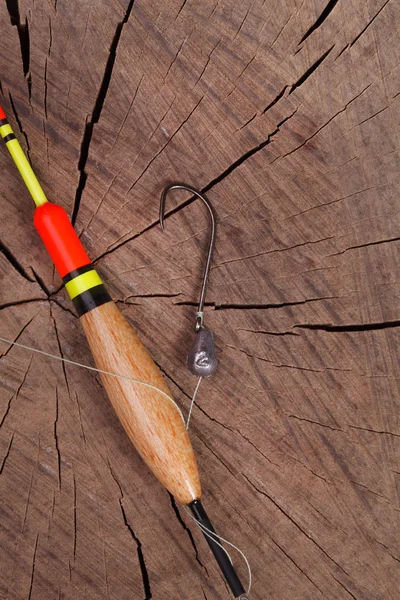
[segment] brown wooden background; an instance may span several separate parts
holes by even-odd
[[[205,503],[220,531],[244,550],[253,566],[253,600],[397,600],[400,596],[399,260],[400,1],[396,0],[134,0],[9,0],[0,2],[0,99],[49,197],[69,210],[85,245],[113,295],[159,365],[184,411],[196,383],[185,367],[206,247],[208,219],[202,205],[177,192],[167,208],[184,207],[169,216],[164,235],[157,225],[159,194],[164,184],[177,178],[209,192],[218,215],[218,236],[205,319],[216,335],[220,365],[216,376],[201,386],[190,429],[202,476]],[[144,466],[122,431],[94,374],[1,343],[0,458],[0,599],[15,600],[226,599],[230,597],[201,535]],[[0,335],[91,365],[91,357],[71,305],[32,225],[33,206],[4,147],[0,153],[1,244]],[[244,580],[246,569],[238,558],[236,563]]]

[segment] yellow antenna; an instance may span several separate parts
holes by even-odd
[[[6,144],[7,148],[17,167],[37,207],[38,207],[48,202],[43,190],[32,169],[10,125],[2,108],[0,106],[0,134]]]

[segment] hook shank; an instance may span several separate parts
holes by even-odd
[[[182,189],[191,193],[201,199],[206,206],[210,215],[211,229],[207,257],[204,272],[203,281],[196,320],[196,331],[199,331],[203,326],[203,313],[205,298],[208,282],[211,264],[215,244],[216,232],[216,219],[214,210],[210,202],[204,194],[192,187],[188,185],[180,183],[172,183],[165,187],[162,193],[160,201],[160,207],[159,218],[162,229],[164,229],[164,220],[166,196],[170,190],[178,189]]]

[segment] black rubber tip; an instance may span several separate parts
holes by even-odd
[[[215,534],[215,540],[209,533],[208,535],[203,531],[207,542],[214,555],[223,574],[235,598],[238,598],[245,594],[245,590],[238,576],[234,567],[230,561],[227,554],[216,542],[221,543],[212,525],[200,500],[196,500],[188,505],[197,521],[202,525]]]

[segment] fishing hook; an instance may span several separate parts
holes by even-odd
[[[193,194],[203,201],[207,208],[210,216],[211,228],[207,257],[204,272],[202,286],[195,324],[196,339],[190,352],[187,359],[187,366],[192,373],[198,376],[210,377],[213,374],[217,366],[217,362],[215,354],[215,347],[212,333],[208,328],[204,327],[204,305],[212,258],[215,245],[216,233],[216,216],[212,205],[205,195],[191,186],[180,183],[171,183],[165,187],[161,195],[160,202],[159,220],[162,230],[164,230],[164,221],[166,197],[169,191],[176,189],[182,189]]]

